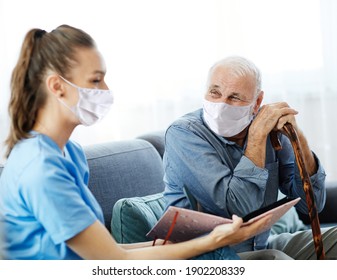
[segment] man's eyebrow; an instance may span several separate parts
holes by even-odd
[[[210,89],[216,88],[217,89],[221,87],[219,85],[215,85],[213,84],[209,86],[209,90]]]

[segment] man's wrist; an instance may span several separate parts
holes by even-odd
[[[265,162],[265,156],[266,142],[266,138],[257,138],[259,139],[253,138],[253,139],[248,136],[247,145],[244,155],[252,161],[255,165],[259,167],[264,168]]]

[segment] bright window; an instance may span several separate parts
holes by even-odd
[[[336,14],[337,8],[335,0],[253,0],[161,0],[105,0],[57,1],[52,4],[42,0],[21,1],[17,0],[0,0],[0,62],[0,89],[1,93],[0,112],[0,140],[4,141],[8,130],[7,106],[9,95],[9,83],[11,72],[15,64],[24,34],[31,28],[38,27],[49,31],[61,24],[66,23],[83,29],[93,36],[106,61],[108,70],[107,83],[114,92],[116,101],[109,115],[100,123],[92,127],[77,127],[72,138],[84,145],[98,142],[132,138],[149,131],[165,129],[171,122],[183,114],[200,107],[208,68],[217,60],[232,54],[243,55],[255,62],[262,71],[265,102],[286,101],[300,112],[298,120],[313,149],[323,162],[329,179],[337,179],[334,168],[337,164],[333,151],[337,150],[333,122],[336,118],[337,72]]]

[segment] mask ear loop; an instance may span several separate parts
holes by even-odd
[[[75,88],[77,88],[78,90],[79,87],[66,79],[60,75],[59,76],[60,78],[67,83]]]
[[[57,98],[60,103],[62,104],[74,114],[79,120],[80,121],[79,117],[78,117],[73,109],[62,100],[59,98]],[[75,87],[78,91],[79,87],[69,81],[61,76],[61,75],[58,76],[65,82],[71,86]],[[81,97],[79,91],[78,94],[78,98],[80,99]]]
[[[168,240],[170,237],[173,231],[175,224],[176,224],[179,212],[177,211],[174,216],[170,227],[168,231],[166,236],[165,237],[164,241],[162,245],[165,245]],[[153,241],[152,247],[153,246],[155,246],[155,243],[157,239],[157,236],[156,236]]]

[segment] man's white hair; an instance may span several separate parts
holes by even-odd
[[[210,69],[208,75],[208,79],[207,86],[209,86],[210,80],[211,74],[212,76],[213,71],[216,67],[221,66],[227,69],[230,69],[231,72],[234,76],[239,77],[252,76],[256,81],[256,85],[257,95],[261,90],[262,83],[261,80],[261,73],[254,63],[247,59],[243,57],[239,56],[231,56],[223,59],[215,63]]]

